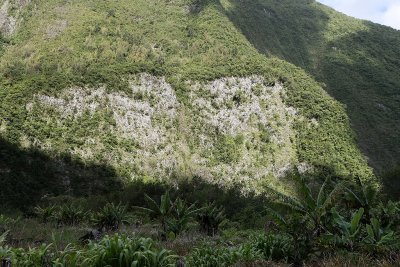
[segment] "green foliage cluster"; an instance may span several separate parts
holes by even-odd
[[[162,267],[173,266],[175,262],[175,255],[171,254],[171,252],[164,249],[157,249],[155,243],[150,239],[141,238],[133,239],[128,237],[115,235],[111,237],[106,236],[100,243],[90,243],[86,252],[82,255],[73,253],[72,261],[76,265],[83,264],[89,266],[117,266],[126,267],[131,266]],[[66,257],[66,266],[68,266],[68,254]]]
[[[141,207],[140,208],[148,213],[159,221],[162,227],[162,231],[160,233],[162,239],[166,240],[167,236],[174,238],[180,234],[188,228],[188,224],[195,218],[198,220],[201,230],[211,236],[215,235],[218,231],[219,225],[224,221],[225,217],[224,213],[221,207],[218,207],[210,203],[201,208],[196,208],[195,204],[188,205],[185,201],[178,197],[173,201],[171,200],[169,192],[168,193],[161,195],[160,204],[147,195],[145,194],[149,208]]]
[[[57,208],[56,205],[48,205],[50,206],[42,207],[38,206],[34,208],[34,211],[36,215],[43,223],[47,223],[50,220],[56,217]]]
[[[13,249],[8,247],[4,247],[0,246],[0,258],[5,259],[11,262],[14,266],[28,267],[32,266],[33,267],[37,267],[48,266],[51,262],[51,257],[53,256],[49,251],[50,245],[41,245],[40,247],[34,248],[25,249],[21,248]]]
[[[201,209],[197,209],[195,205],[195,204],[188,205],[185,201],[180,198],[177,198],[173,204],[173,218],[168,223],[168,227],[175,237],[179,234],[188,229],[188,225],[193,218]]]
[[[216,155],[216,159],[214,159],[218,162],[222,162],[226,163],[237,162],[241,156],[241,154],[243,143],[243,136],[239,135],[235,137],[221,135],[217,137],[218,140],[215,147],[214,148],[214,154]]]
[[[210,267],[219,266],[224,267],[233,266],[236,264],[240,263],[244,264],[253,262],[262,258],[260,251],[255,249],[249,245],[245,245],[238,247],[229,247],[215,248],[205,245],[205,246],[194,249],[190,255],[187,259],[188,266]]]
[[[129,217],[127,214],[127,206],[120,204],[122,203],[116,204],[112,202],[107,203],[96,212],[88,210],[77,204],[72,202],[59,206],[52,204],[45,206],[38,206],[34,208],[34,215],[43,223],[49,223],[54,222],[59,226],[65,225],[72,226],[77,225],[83,222],[89,223],[98,229],[108,231],[116,231],[123,223],[129,223]]]
[[[80,206],[70,203],[72,204],[66,204],[62,205],[54,215],[56,220],[58,224],[73,225],[79,224],[87,216],[87,212]]]
[[[95,224],[98,229],[113,230],[117,230],[123,223],[127,223],[129,222],[129,218],[127,215],[127,206],[120,204],[108,203],[94,216]]]
[[[5,240],[7,235],[10,230],[11,226],[15,224],[20,218],[19,217],[15,219],[13,218],[11,218],[2,214],[0,214],[0,246]]]
[[[9,42],[7,38],[5,38],[0,32],[0,56],[4,50],[4,46],[6,46]]]
[[[298,192],[297,197],[283,195],[270,188],[273,198],[272,208],[269,208],[270,216],[280,229],[290,237],[292,249],[297,252],[293,256],[292,261],[300,262],[307,258],[320,253],[343,249],[352,252],[365,252],[384,255],[399,250],[400,241],[396,224],[392,224],[399,214],[398,205],[390,201],[384,204],[375,198],[376,194],[365,194],[373,190],[370,186],[359,182],[354,191],[344,183],[334,183],[328,178],[322,186],[316,190],[312,189],[303,178],[299,177],[297,188]],[[384,217],[390,217],[389,221]]]
[[[130,238],[125,236],[116,235],[112,236],[106,236],[98,243],[90,243],[86,248],[81,250],[77,248],[70,246],[64,250],[60,251],[55,250],[51,245],[43,245],[37,248],[23,249],[22,248],[16,249],[0,246],[0,259],[8,259],[13,265],[23,267],[32,267],[55,266],[59,267],[70,266],[123,266],[163,267],[174,266],[176,256],[169,251],[164,249],[158,249],[154,241],[150,239],[142,238]]]
[[[292,241],[289,235],[282,234],[270,234],[266,235],[255,236],[254,247],[257,251],[261,252],[263,258],[268,260],[279,261],[288,261],[290,256],[293,255],[292,246],[291,247]]]
[[[217,234],[219,230],[219,226],[223,223],[226,218],[224,210],[225,209],[221,206],[217,206],[213,203],[208,203],[203,207],[197,215],[197,221],[199,222],[200,228],[203,232],[208,234],[209,236],[213,236]]]

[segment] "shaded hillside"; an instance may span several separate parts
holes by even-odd
[[[8,206],[25,208],[36,203],[44,196],[52,196],[62,194],[67,194],[75,196],[86,196],[90,195],[103,194],[121,189],[122,184],[116,175],[113,169],[104,165],[94,164],[84,164],[76,159],[72,159],[68,155],[58,158],[51,157],[36,149],[25,149],[14,145],[0,138],[0,207]]]
[[[230,18],[252,44],[262,53],[269,56],[277,56],[294,64],[304,69],[318,81],[325,84],[327,91],[339,101],[346,105],[346,109],[354,129],[357,133],[359,146],[369,159],[369,163],[379,171],[392,167],[399,163],[400,153],[400,81],[400,32],[391,28],[352,18],[344,15],[314,1],[306,0],[262,0],[250,1],[222,0],[224,8]]]
[[[226,186],[241,183],[244,190],[260,191],[265,183],[285,190],[283,178],[289,170],[297,166],[304,172],[318,170],[322,165],[338,176],[347,179],[358,176],[371,180],[372,174],[357,146],[344,107],[328,95],[323,88],[302,70],[287,62],[260,54],[229,19],[220,1],[109,1],[57,0],[1,1],[15,7],[6,13],[16,17],[14,34],[4,33],[5,44],[0,61],[1,86],[0,99],[0,133],[7,142],[21,148],[37,150],[50,157],[61,157],[67,155],[89,166],[98,165],[110,166],[117,177],[126,182],[137,180],[167,181],[173,185],[175,177],[199,176],[211,183]]]

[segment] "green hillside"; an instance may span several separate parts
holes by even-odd
[[[301,170],[316,173],[321,171],[346,179],[357,177],[372,179],[372,172],[358,148],[344,106],[331,97],[302,69],[277,58],[260,53],[258,44],[269,35],[265,32],[256,43],[241,26],[247,24],[250,29],[264,29],[253,25],[256,21],[238,21],[234,2],[220,1],[158,1],[36,0],[32,1],[2,0],[1,4],[4,15],[0,65],[1,85],[0,95],[1,145],[1,194],[6,201],[11,194],[20,204],[29,199],[35,200],[48,193],[67,192],[73,195],[95,194],[113,189],[114,180],[127,184],[132,180],[163,181],[174,184],[177,178],[199,176],[211,183],[229,187],[237,183],[242,184],[244,191],[260,191],[264,183],[287,191],[284,175],[297,165]],[[237,9],[243,11],[258,7],[255,2]],[[314,58],[307,55],[305,70]],[[17,183],[28,191],[16,190]],[[276,3],[277,13],[283,4]],[[243,19],[249,18],[249,14],[240,14]]]
[[[400,228],[399,167],[381,176],[379,172],[398,163],[398,102],[399,32],[344,16],[313,1],[229,0],[0,0],[0,265],[21,267],[130,266],[144,267],[345,266],[397,266],[400,259]]]
[[[328,93],[346,106],[346,110],[357,136],[359,145],[373,167],[380,172],[399,164],[400,152],[400,84],[400,31],[366,21],[355,19],[344,15],[315,1],[305,0],[294,1],[290,0],[267,0],[245,1],[226,0],[221,2],[230,19],[235,25],[260,52],[268,56],[275,56],[288,61],[305,70],[321,83]]]

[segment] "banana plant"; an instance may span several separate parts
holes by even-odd
[[[389,228],[396,230],[400,225],[400,202],[397,202],[389,201],[385,204],[381,203],[372,209],[372,213],[373,217],[379,219],[379,221],[382,226],[382,227]]]
[[[364,208],[361,208],[353,214],[350,222],[346,221],[345,218],[338,213],[335,208],[332,208],[331,211],[335,222],[339,229],[340,235],[336,235],[332,236],[336,244],[341,245],[347,247],[352,251],[354,250],[355,246],[359,240],[362,227],[361,220],[364,213]]]
[[[201,231],[206,233],[210,236],[213,236],[217,234],[219,230],[219,227],[226,218],[224,210],[222,206],[218,206],[213,203],[208,203],[200,210],[202,211],[197,214],[196,218],[200,226]]]
[[[344,187],[345,194],[345,198],[349,201],[353,202],[357,208],[360,207],[364,208],[365,214],[367,218],[370,218],[371,212],[372,207],[376,204],[377,200],[378,190],[376,189],[374,184],[370,183],[366,183],[359,177],[355,178],[356,183],[356,187],[353,186],[353,189],[349,186]]]
[[[332,189],[328,190],[328,189],[331,184],[330,178],[327,178],[319,189],[317,194],[313,194],[310,187],[309,187],[304,179],[298,175],[295,175],[295,180],[297,183],[296,187],[298,191],[297,197],[287,195],[272,188],[267,187],[267,190],[273,198],[272,203],[278,206],[281,206],[287,210],[298,213],[304,216],[304,221],[309,221],[313,229],[314,235],[319,236],[321,233],[326,231],[323,220],[333,205],[335,197],[342,191],[343,187],[342,183],[335,184]],[[278,213],[276,210],[274,216]]]
[[[167,222],[169,230],[176,236],[186,229],[189,222],[194,216],[204,209],[202,208],[197,209],[195,204],[188,205],[185,201],[180,198],[178,198],[174,201],[173,206],[173,218],[172,218]]]
[[[367,237],[364,239],[364,243],[368,245],[373,247],[374,249],[378,249],[386,247],[389,248],[399,246],[399,242],[396,238],[394,231],[391,230],[387,228],[382,228],[380,223],[378,219],[374,218],[372,218],[370,222],[371,223],[366,226],[367,233]]]
[[[147,212],[159,220],[161,224],[163,232],[165,235],[167,232],[167,220],[171,215],[173,208],[173,204],[170,198],[170,196],[169,192],[164,193],[161,197],[160,203],[158,203],[153,199],[146,194],[145,195],[146,200],[148,205],[148,207],[137,207]]]

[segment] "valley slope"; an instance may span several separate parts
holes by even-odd
[[[358,148],[345,107],[333,98],[304,70],[274,56],[264,54],[240,28],[227,10],[234,7],[233,2],[176,0],[172,1],[126,0],[117,1],[75,0],[1,0],[2,26],[0,70],[1,79],[0,102],[0,173],[1,201],[20,204],[37,200],[45,194],[60,194],[85,195],[102,193],[113,190],[133,180],[162,181],[175,184],[178,180],[198,176],[210,183],[227,187],[240,183],[245,191],[262,191],[265,184],[288,191],[285,176],[293,167],[316,176],[322,173],[345,179],[352,179],[357,176],[366,179],[374,179],[371,168]]]
[[[358,144],[367,157],[370,164],[379,174],[399,164],[400,152],[400,77],[400,31],[378,24],[353,18],[340,13],[315,1],[305,0],[294,1],[290,0],[265,0],[247,1],[225,0],[221,2],[230,19],[236,26],[259,51],[268,56],[275,56],[292,63],[305,70],[315,78],[326,90],[329,94],[346,106],[347,113],[351,120],[352,126],[357,135]]]

